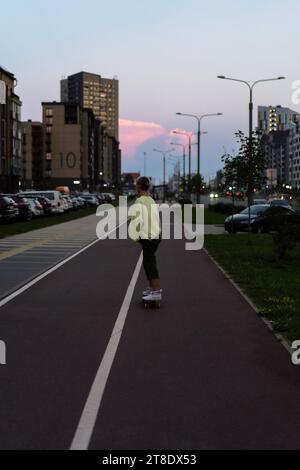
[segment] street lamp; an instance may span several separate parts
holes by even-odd
[[[146,176],[147,170],[147,152],[144,152],[144,175],[146,178],[147,174]]]
[[[187,137],[188,139],[189,157],[189,163],[188,182],[188,191],[190,190],[191,178],[191,151],[192,143],[191,141],[194,134],[195,136],[195,133],[188,132],[184,131],[173,131],[174,134],[178,135],[182,135]]]
[[[201,127],[201,123],[204,118],[210,117],[219,116],[223,115],[223,113],[218,113],[206,114],[199,116],[198,115],[182,113],[179,112],[175,114],[179,115],[177,116],[190,117],[196,119],[198,123],[198,130],[197,134],[198,138],[197,159],[197,171],[198,181],[200,184],[200,177],[201,179],[200,170],[200,155]],[[200,204],[200,186],[198,183],[197,188],[197,204]]]
[[[173,155],[170,154],[169,159],[168,157],[168,162],[172,165],[174,169],[173,177],[173,183],[174,181],[176,176],[177,191],[180,187],[180,158],[182,157]],[[173,190],[175,186],[174,182],[173,185]]]
[[[153,151],[159,153],[163,156],[163,184],[164,188],[163,193],[163,202],[165,202],[166,196],[166,157],[167,155],[175,150],[174,148],[167,150],[164,151],[162,150],[154,148]]]
[[[257,80],[253,82],[249,82],[245,80],[238,79],[227,77],[223,75],[216,77],[223,80],[226,80],[238,82],[245,84],[249,89],[250,93],[249,110],[249,136],[250,140],[252,139],[253,131],[253,90],[255,86],[259,83],[274,81],[283,80],[286,78],[282,76],[275,78]]]
[[[186,172],[186,151],[187,145],[182,144],[178,143],[171,142],[170,145],[176,146],[180,146],[183,150],[183,176],[185,182]]]

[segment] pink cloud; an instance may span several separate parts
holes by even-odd
[[[150,122],[136,121],[121,119],[119,125],[120,123],[120,141],[123,155],[130,159],[133,159],[136,153],[138,147],[147,141],[151,139],[159,137],[166,134],[164,127],[158,124]]]

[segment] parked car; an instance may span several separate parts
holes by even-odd
[[[285,207],[291,209],[292,209],[292,207],[289,202],[285,199],[274,199],[270,201],[270,205],[272,206],[276,206]]]
[[[58,213],[57,208],[55,203],[51,202],[48,198],[40,196],[36,198],[41,205],[44,211],[44,214],[47,215]]]
[[[17,205],[19,213],[18,215],[19,219],[24,220],[31,220],[32,218],[32,213],[30,209],[30,205],[26,199],[18,195],[6,195],[9,196]]]
[[[73,209],[73,203],[71,199],[68,195],[61,195],[62,199],[66,202],[66,205],[67,209],[65,210],[69,211]]]
[[[293,222],[300,225],[300,215],[294,209],[287,206],[282,205],[282,206],[271,205],[268,210],[253,220],[251,225],[251,229],[253,233],[266,233],[278,230],[278,226],[279,227],[288,222]]]
[[[0,195],[0,221],[3,222],[14,220],[18,217],[19,213],[18,207],[16,203],[14,202],[12,198],[11,198],[6,195]]]
[[[97,193],[98,200],[100,197],[100,204],[106,203],[110,203],[114,201],[113,200],[110,195],[111,194],[105,193],[99,193],[98,195]]]
[[[57,209],[56,204],[55,204],[48,199],[44,197],[38,196],[34,197],[30,196],[25,199],[28,201],[32,201],[30,200],[37,201],[38,201],[41,206],[42,206],[44,213],[44,215],[48,215],[57,213]]]
[[[268,204],[266,199],[262,199],[262,198],[260,199],[256,198],[258,199],[254,199],[253,204],[254,205],[263,205]]]
[[[108,202],[105,196],[106,195],[101,194],[97,193],[99,194],[95,194],[95,196],[98,200],[99,204],[103,204],[107,202]]]
[[[86,205],[85,201],[82,197],[78,196],[76,198],[80,208],[84,208]]]
[[[104,192],[100,194],[105,198],[105,202],[113,202],[117,199],[116,198],[115,194],[108,192]]]
[[[44,211],[42,206],[38,200],[37,199],[29,198],[27,199],[30,205],[30,209],[32,213],[33,217],[40,217],[44,215]]]
[[[97,207],[99,206],[99,202],[97,198],[93,195],[89,194],[83,194],[81,197],[85,202],[88,207]]]
[[[226,231],[231,234],[239,232],[244,232],[249,230],[249,208],[245,208],[242,212],[226,218],[224,226]],[[250,208],[250,225],[252,231],[253,224],[256,218],[264,214],[271,206],[267,204],[262,205],[252,205]]]
[[[63,213],[64,211],[64,207],[61,203],[60,196],[62,195],[57,191],[45,190],[42,190],[38,191],[26,191],[18,194],[26,198],[32,197],[34,198],[41,197],[45,197],[51,201],[53,210],[52,209],[52,213]]]
[[[70,209],[69,205],[65,198],[62,196],[60,196],[59,203],[60,203],[60,207],[61,207],[64,213],[69,211]]]
[[[77,210],[82,207],[82,206],[81,202],[80,202],[78,197],[72,196],[70,196],[71,202],[72,202],[72,206],[73,210]]]

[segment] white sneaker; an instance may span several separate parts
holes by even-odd
[[[142,293],[143,297],[144,297],[148,295],[152,292],[152,289],[149,287],[148,287],[143,291],[143,295]]]
[[[146,301],[153,302],[158,301],[158,302],[162,300],[162,290],[158,290],[160,291],[152,291],[147,295],[143,297],[143,300]]]

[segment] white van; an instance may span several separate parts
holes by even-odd
[[[59,191],[53,190],[48,190],[34,191],[30,190],[18,194],[24,198],[29,197],[44,197],[51,201],[53,209],[52,212],[53,214],[62,213],[65,211],[64,206],[61,201],[61,195]]]

